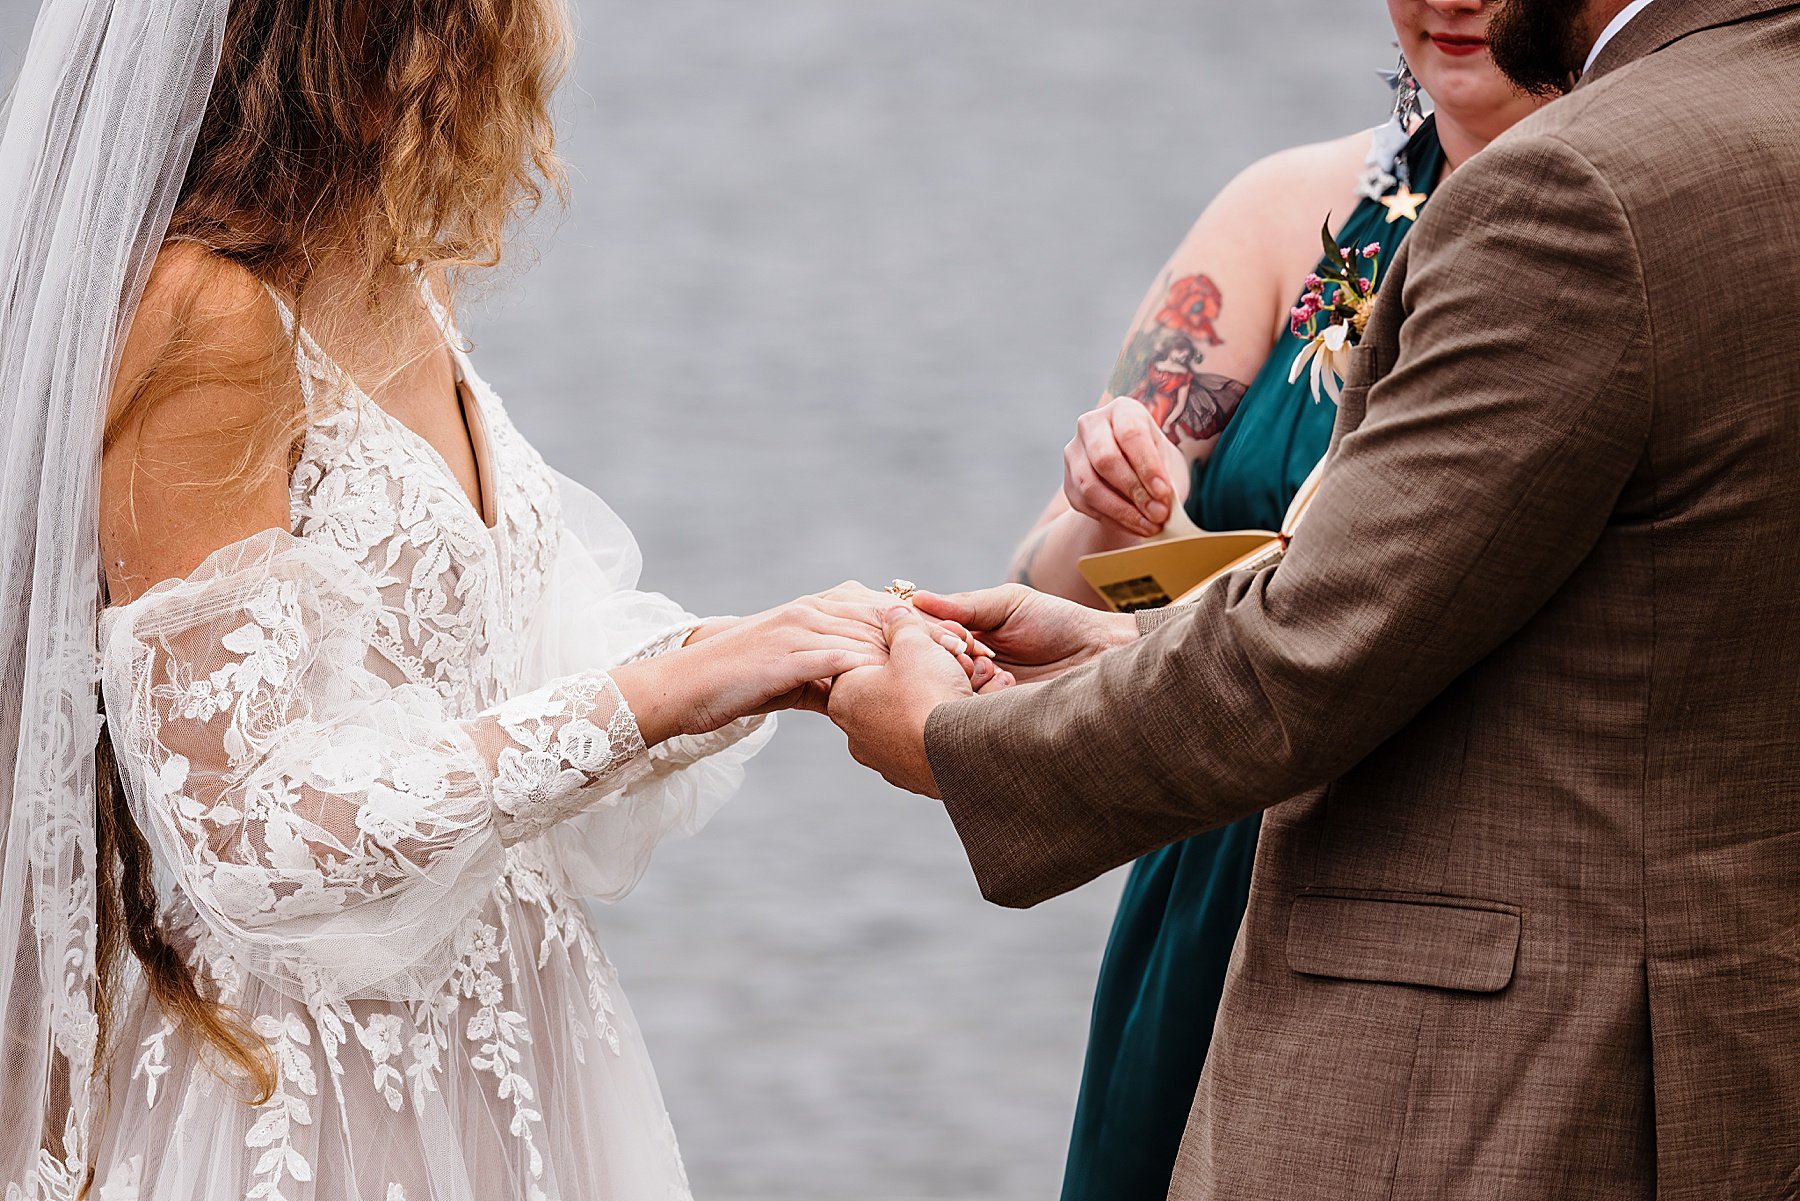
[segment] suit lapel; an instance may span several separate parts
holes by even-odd
[[[1796,0],[1656,0],[1625,26],[1605,48],[1590,70],[1581,79],[1578,87],[1659,51],[1697,32],[1732,24],[1767,14],[1800,7]]]

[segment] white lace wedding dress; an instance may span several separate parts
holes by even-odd
[[[672,1201],[690,1194],[647,1053],[581,899],[617,900],[635,885],[659,839],[697,829],[729,795],[773,727],[754,721],[647,750],[607,670],[679,645],[696,620],[663,597],[634,590],[641,562],[630,532],[597,498],[555,475],[519,434],[460,350],[455,351],[493,526],[489,529],[432,447],[361,394],[303,334],[298,367],[316,415],[291,484],[291,526],[218,551],[188,580],[166,583],[102,616],[102,674],[107,716],[137,820],[151,842],[176,941],[266,1041],[280,1075],[274,1096],[251,1107],[138,989],[122,1005],[106,1108],[97,1118],[97,1195],[105,1201],[540,1201]]]

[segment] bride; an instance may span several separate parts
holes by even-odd
[[[640,1036],[580,901],[629,892],[659,840],[701,826],[772,731],[762,713],[821,704],[833,676],[883,659],[882,595],[850,586],[751,618],[702,621],[636,586],[640,560],[631,534],[600,501],[549,470],[475,371],[453,319],[460,282],[499,259],[503,227],[557,177],[547,105],[567,48],[558,0],[112,0],[47,0],[0,140],[0,413],[9,439],[0,469],[0,741],[13,769],[0,775],[4,876],[0,886],[0,1178],[7,1199],[422,1201],[644,1201],[688,1196],[679,1155]],[[977,684],[1004,684],[987,661],[963,656]]]

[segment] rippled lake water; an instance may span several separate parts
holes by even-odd
[[[582,47],[561,111],[573,200],[538,233],[536,262],[495,281],[467,319],[482,367],[553,464],[602,493],[635,527],[647,552],[647,582],[703,612],[750,611],[850,577],[960,588],[998,580],[1012,545],[1059,482],[1061,443],[1108,376],[1120,336],[1162,260],[1211,194],[1258,154],[1379,121],[1392,37],[1376,0],[579,0]],[[1039,1201],[1056,1196],[1093,983],[1119,881],[1113,877],[1027,914],[984,905],[942,811],[859,771],[823,719],[792,718],[739,797],[700,839],[666,848],[638,893],[597,917],[652,1046],[700,1201]],[[36,3],[0,0],[0,79],[11,78]]]

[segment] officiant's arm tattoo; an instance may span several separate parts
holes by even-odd
[[[1053,527],[1047,524],[1028,537],[1015,556],[1010,575],[1011,582],[1034,588],[1033,573],[1036,562],[1046,543]]]
[[[1223,295],[1216,282],[1203,273],[1177,279],[1167,287],[1153,315],[1130,336],[1107,389],[1113,397],[1130,397],[1143,403],[1170,440],[1207,441],[1217,436],[1234,415],[1247,389],[1244,384],[1227,376],[1200,371],[1208,350],[1224,344],[1215,327],[1223,308]]]

